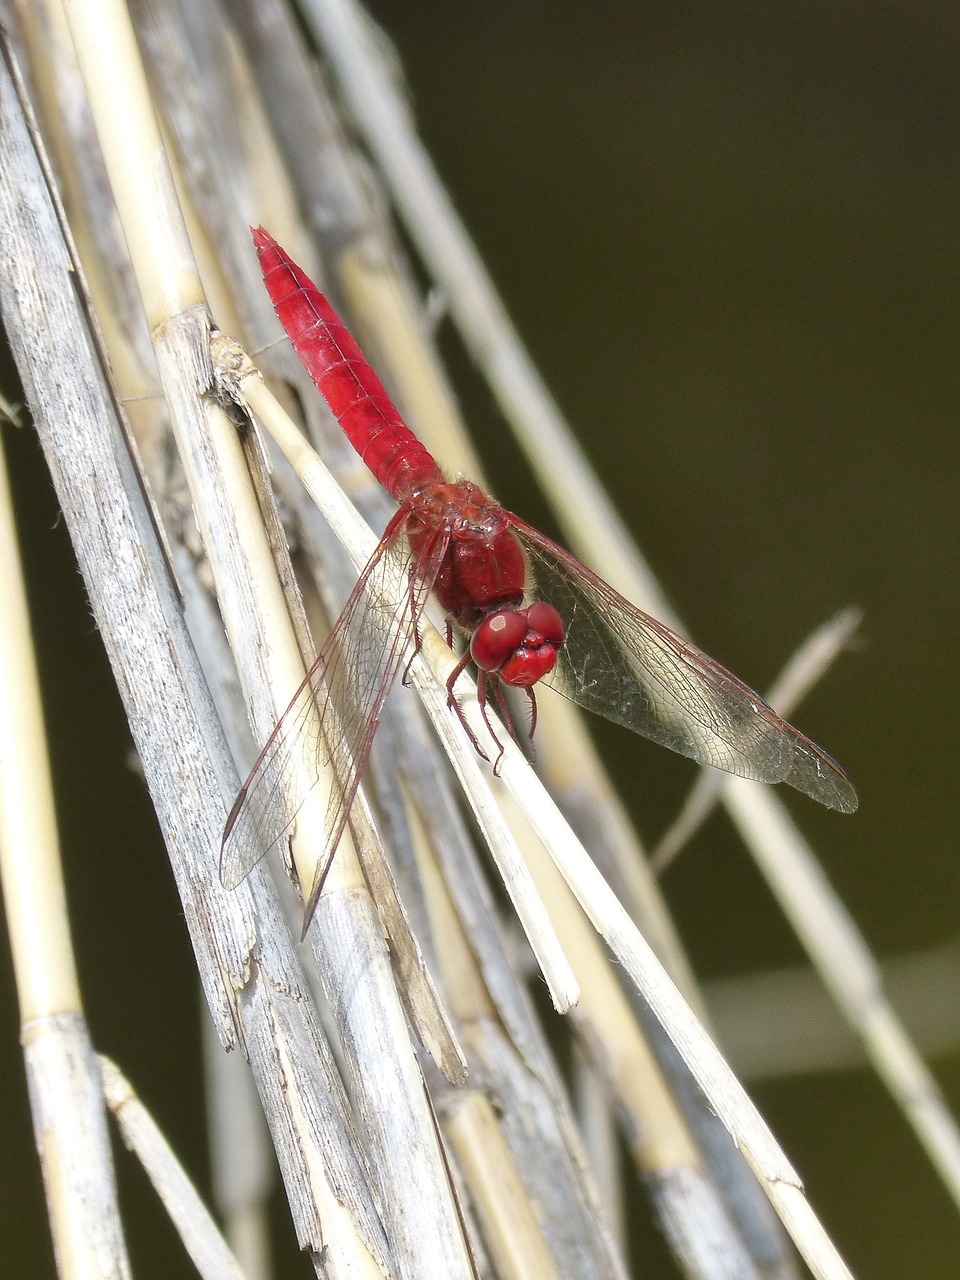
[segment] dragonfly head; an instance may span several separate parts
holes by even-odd
[[[507,609],[499,610],[485,617],[476,628],[471,643],[471,656],[481,670],[497,674],[505,683],[513,686],[529,688],[553,670],[564,635],[563,623],[556,609],[549,604],[537,602],[524,609],[517,610]]]

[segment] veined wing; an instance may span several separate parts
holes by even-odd
[[[857,809],[857,794],[843,771],[822,749],[780,717],[753,690],[701,650],[637,608],[574,557],[510,512],[510,520],[529,558],[538,594],[558,610],[567,629],[556,672],[544,681],[578,703],[700,763],[763,782],[785,782],[828,807],[847,813]]]
[[[275,728],[242,789],[226,825],[221,849],[220,876],[225,888],[238,885],[259,859],[288,832],[321,770],[329,767],[333,782],[325,819],[326,846],[306,901],[307,920],[316,902],[326,870],[345,828],[385,700],[405,660],[406,647],[429,596],[447,541],[445,530],[416,561],[404,535],[405,511],[398,510],[358,581],[310,671]]]

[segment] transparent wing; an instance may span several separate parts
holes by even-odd
[[[557,670],[544,682],[585,707],[627,727],[680,754],[746,778],[770,783],[783,781],[832,809],[853,813],[858,803],[854,788],[838,765],[819,747],[774,712],[758,694],[698,648],[637,608],[571,555],[511,513],[509,519],[528,556],[538,595],[558,609],[567,630]]]
[[[226,825],[221,849],[220,878],[226,888],[237,886],[262,856],[286,834],[323,769],[330,768],[333,782],[325,820],[326,846],[307,899],[308,912],[313,906],[328,865],[345,827],[385,700],[403,664],[406,648],[431,591],[448,538],[443,531],[416,561],[404,534],[405,512],[401,509],[392,519],[381,542],[365,568],[310,671],[275,728],[240,793]]]

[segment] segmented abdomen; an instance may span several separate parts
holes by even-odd
[[[253,231],[264,281],[279,319],[305,367],[355,449],[377,479],[398,501],[424,484],[441,479],[441,473],[434,459],[403,421],[382,384],[358,346],[322,293],[262,227]]]

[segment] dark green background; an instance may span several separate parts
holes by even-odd
[[[949,5],[507,3],[410,5],[380,0],[372,7],[399,45],[423,135],[547,380],[692,632],[705,647],[762,690],[799,639],[836,608],[855,601],[866,609],[865,647],[840,662],[796,718],[848,768],[862,795],[859,815],[842,820],[791,794],[785,797],[879,956],[939,945],[957,935],[957,536],[960,171],[960,18]],[[126,766],[122,716],[30,435],[7,432],[30,572],[83,979],[97,1045],[120,1061],[198,1177],[205,1178],[197,1091],[197,999],[182,921],[145,797]],[[814,1204],[858,1277],[954,1279],[960,1259],[958,1218],[884,1091],[867,1071],[759,1085],[752,1091],[806,1180]],[[801,954],[723,817],[718,817],[668,877],[667,892],[698,968],[707,978],[797,962]],[[18,1061],[16,1004],[3,963],[4,1162],[0,1162],[0,1267],[5,1275],[53,1275]],[[606,726],[599,736],[644,834],[657,836],[692,776],[685,764]],[[551,527],[496,410],[450,340],[469,414],[500,498]],[[123,1154],[135,1270],[142,1277],[191,1274]],[[676,1274],[639,1210],[637,1275],[655,1279]],[[935,1065],[954,1107],[960,1102],[957,1056]]]

